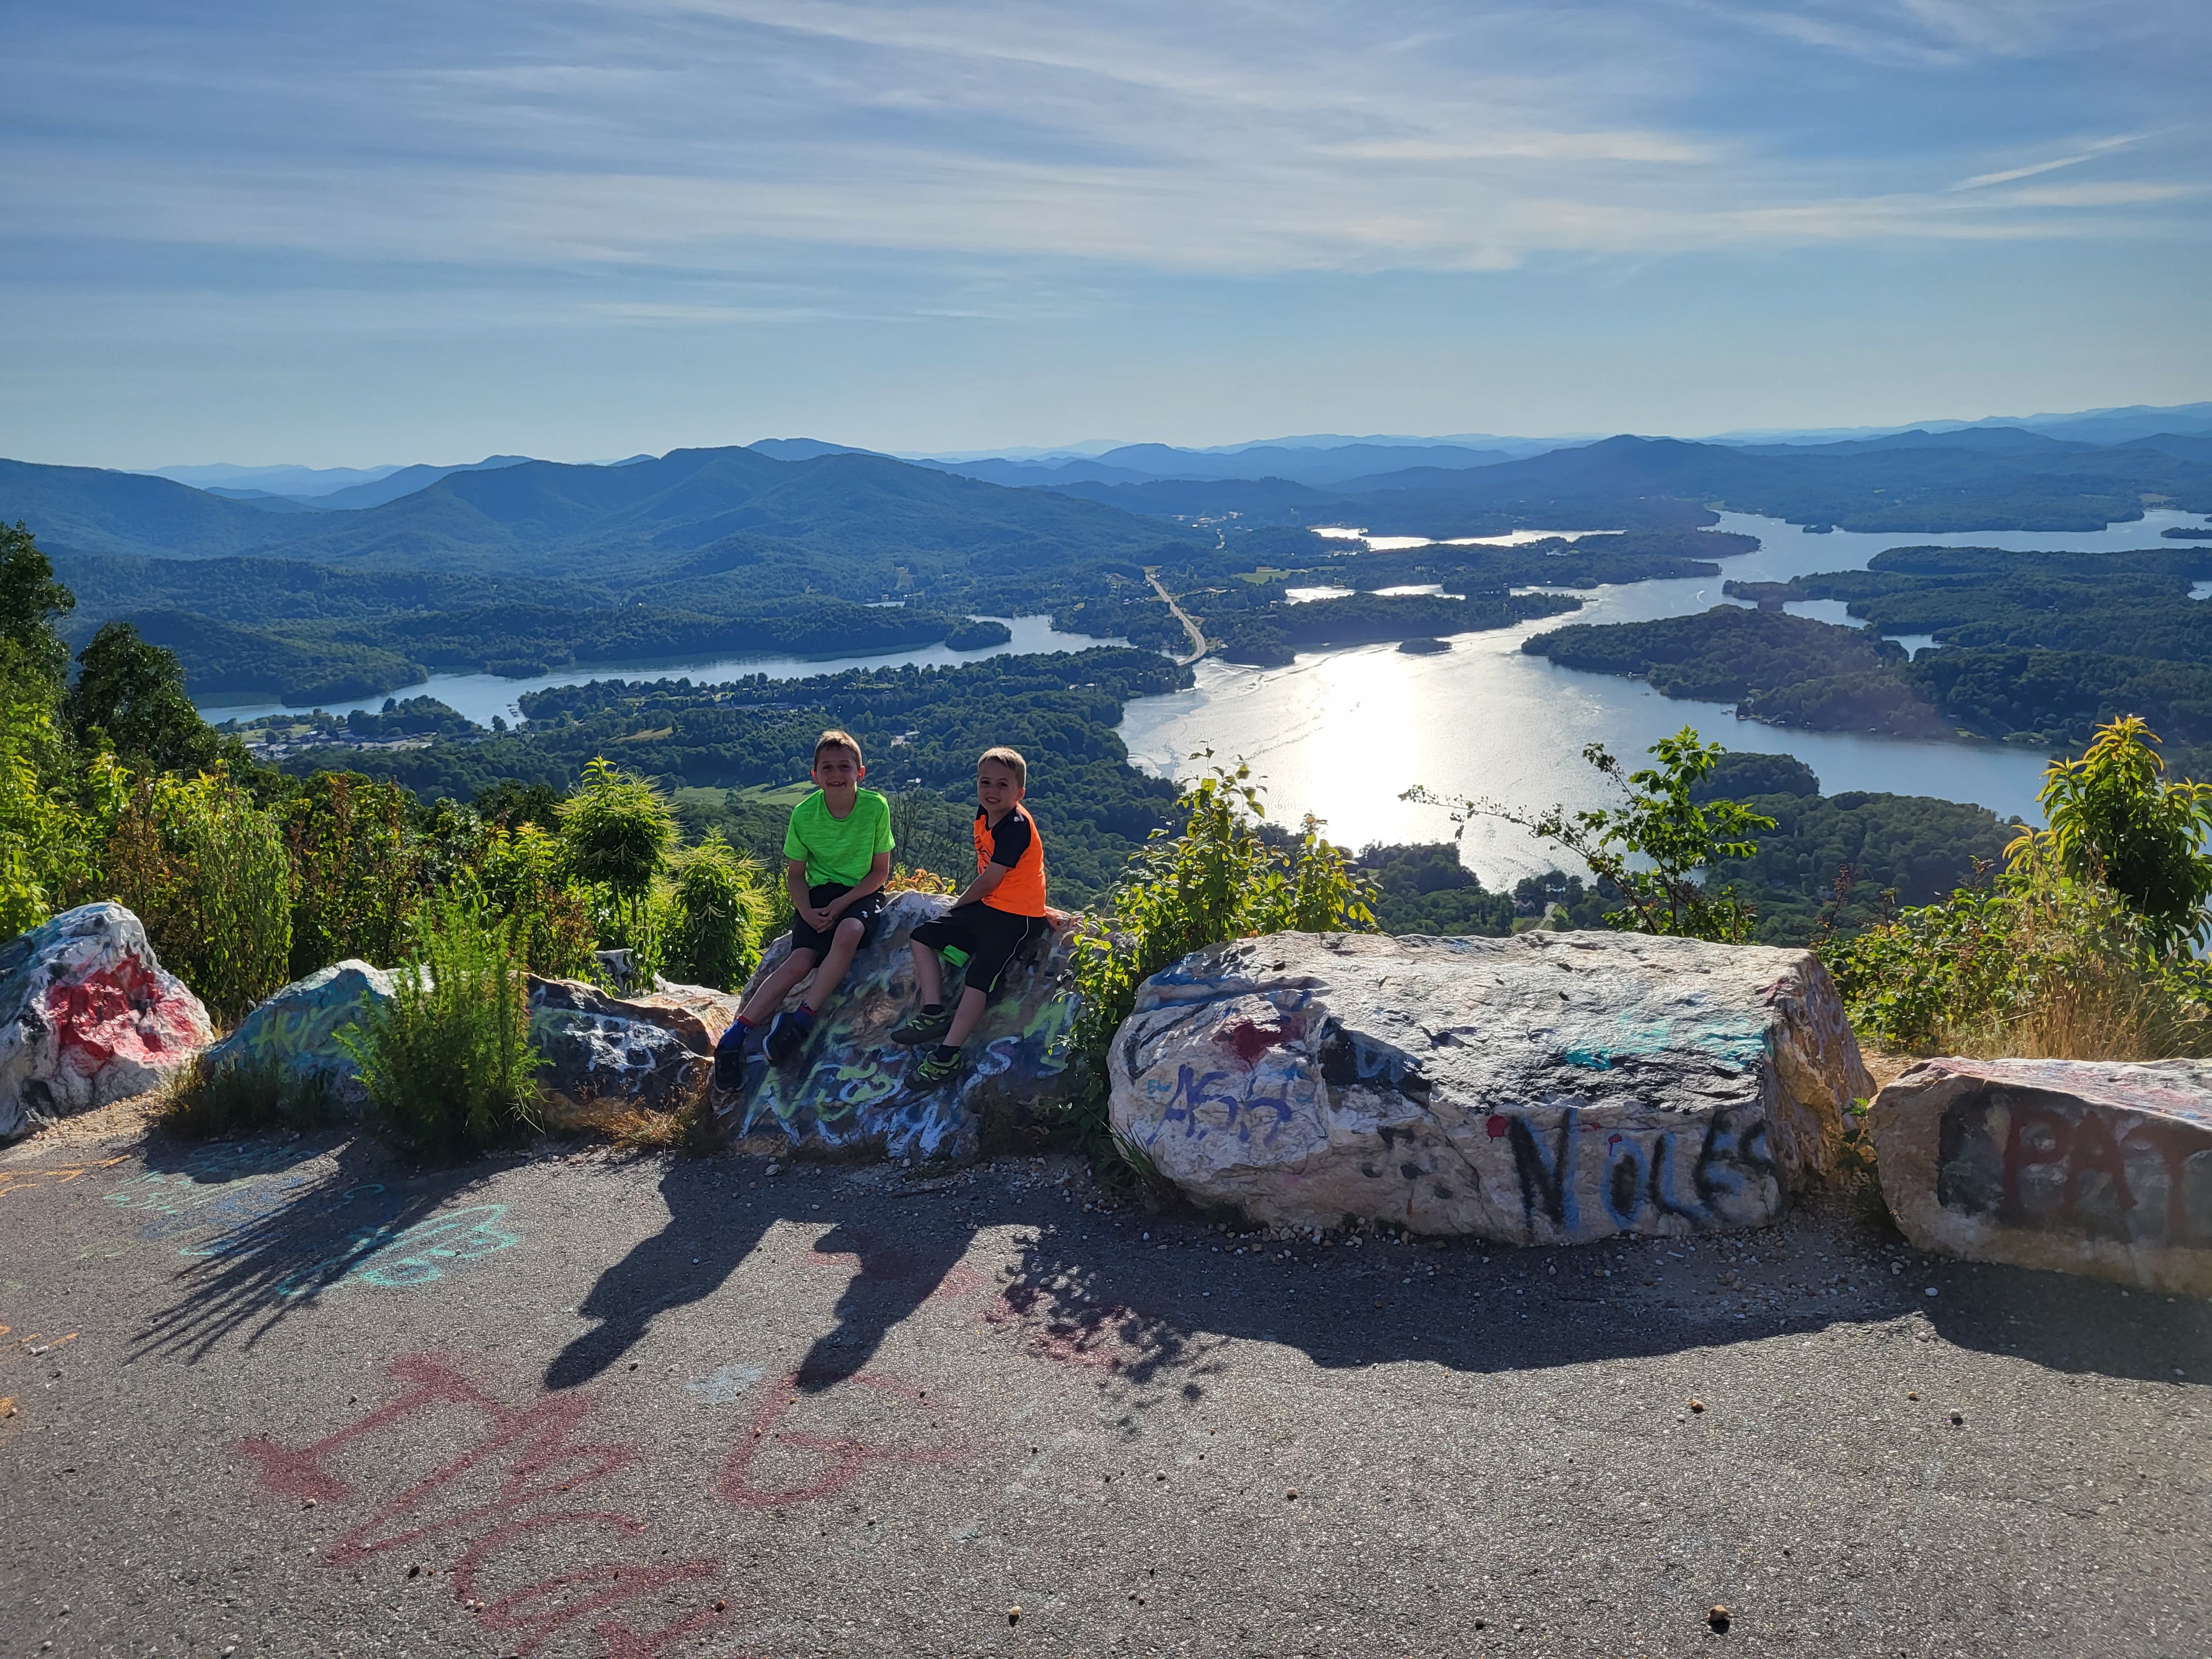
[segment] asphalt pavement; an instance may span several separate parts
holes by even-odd
[[[1103,1200],[1070,1159],[1002,1161],[957,1175],[556,1147],[448,1170],[415,1170],[368,1140],[325,1137],[195,1146],[126,1127],[107,1139],[46,1135],[0,1153],[0,1650],[10,1655],[536,1656],[556,1659],[801,1659],[801,1656],[1627,1656],[2212,1655],[2212,1307],[2096,1283],[1922,1258],[1847,1199],[1819,1198],[1761,1233],[1544,1251],[1452,1243],[1277,1239]]]

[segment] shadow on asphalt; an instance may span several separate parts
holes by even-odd
[[[983,1280],[962,1264],[985,1229],[1018,1229],[1010,1274],[988,1285],[1000,1294],[976,1316],[1046,1355],[1150,1383],[1174,1376],[1200,1389],[1209,1353],[1227,1339],[1283,1344],[1334,1370],[1420,1359],[1473,1374],[1639,1358],[1924,1315],[1941,1340],[2056,1369],[2151,1381],[2212,1375],[2212,1305],[2054,1274],[1954,1262],[1929,1263],[1867,1287],[1852,1304],[1756,1311],[1741,1319],[1692,1312],[1639,1282],[1666,1240],[1528,1250],[1455,1240],[1440,1249],[1370,1243],[1356,1249],[1288,1245],[1293,1261],[1228,1257],[1237,1243],[1190,1215],[1070,1218],[1064,1200],[985,1176],[948,1193],[868,1191],[819,1166],[738,1193],[727,1169],[684,1160],[662,1176],[667,1223],[603,1273],[580,1310],[600,1322],[554,1359],[544,1380],[556,1389],[587,1382],[623,1358],[663,1310],[714,1296],[773,1226],[785,1223],[815,1233],[815,1261],[848,1275],[830,1328],[815,1340],[797,1373],[800,1389],[823,1389],[865,1368],[889,1333],[940,1293],[973,1307]],[[1870,1251],[1881,1241],[1846,1214],[1799,1218],[1827,1241]],[[1923,1296],[1929,1278],[1944,1280],[1940,1297]],[[1610,1263],[1616,1278],[1598,1280],[1592,1269]]]
[[[248,1349],[283,1320],[313,1306],[325,1292],[349,1279],[398,1285],[439,1276],[455,1258],[489,1253],[514,1242],[497,1227],[502,1206],[443,1209],[454,1194],[504,1166],[478,1163],[460,1169],[411,1173],[365,1135],[333,1144],[330,1136],[208,1144],[184,1142],[156,1133],[143,1146],[145,1170],[108,1196],[139,1222],[139,1238],[174,1243],[179,1261],[175,1300],[149,1319],[135,1340],[133,1356],[181,1352],[190,1364],[241,1330]],[[328,1152],[335,1166],[309,1167]]]
[[[549,1365],[544,1381],[550,1389],[570,1389],[594,1378],[617,1363],[648,1330],[654,1315],[713,1295],[778,1220],[785,1218],[766,1200],[749,1209],[715,1181],[711,1167],[686,1158],[671,1162],[659,1185],[668,1212],[665,1225],[603,1272],[577,1310],[599,1323],[571,1342]]]

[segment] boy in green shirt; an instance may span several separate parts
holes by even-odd
[[[785,841],[786,880],[794,907],[791,951],[755,992],[716,1047],[715,1084],[726,1091],[743,1087],[746,1051],[757,1026],[810,972],[815,975],[805,1003],[775,1018],[762,1046],[769,1063],[781,1065],[800,1051],[811,1032],[822,1004],[837,990],[856,952],[872,937],[880,918],[893,845],[888,803],[881,793],[858,787],[866,772],[859,744],[845,731],[823,732],[816,745],[811,775],[818,788],[793,810]]]

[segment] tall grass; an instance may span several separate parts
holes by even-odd
[[[394,972],[395,997],[361,1024],[340,1032],[339,1040],[358,1065],[372,1110],[394,1139],[429,1160],[451,1163],[525,1137],[538,1127],[538,1053],[531,1044],[524,969],[505,933],[464,901],[447,897],[425,905],[416,921],[414,958]]]
[[[211,1065],[204,1050],[191,1060],[172,1080],[159,1117],[164,1127],[189,1139],[217,1139],[236,1138],[274,1128],[308,1129],[329,1124],[337,1116],[336,1100],[328,1079],[321,1073],[302,1073],[275,1060],[241,1060],[222,1066]]]

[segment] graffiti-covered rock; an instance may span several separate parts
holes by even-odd
[[[2167,1292],[2212,1297],[2212,1061],[2145,1063],[1942,1058],[1916,1063],[1881,1092],[1871,1111],[1882,1193],[1900,1227],[1917,1247],[1962,1257],[2085,1274]]]
[[[356,1109],[366,1102],[356,1061],[337,1040],[339,1031],[366,1023],[374,1011],[393,998],[391,974],[360,959],[346,959],[285,986],[258,1006],[231,1034],[209,1050],[205,1064],[213,1070],[240,1064],[273,1066],[301,1082],[321,1083],[336,1103]]]
[[[1472,1234],[1512,1243],[1576,1243],[1622,1232],[1673,1234],[1765,1225],[1782,1212],[1795,1186],[1834,1169],[1845,1105],[1872,1090],[1832,981],[1809,952],[1610,933],[1534,932],[1504,939],[1281,934],[1209,947],[1146,981],[1110,1051],[1112,1123],[1200,1203],[1234,1205],[1254,1219],[1316,1226],[1364,1216],[1432,1234]]]
[[[666,1000],[611,995],[583,981],[532,977],[529,982],[532,1041],[544,1058],[538,1078],[556,1108],[580,1109],[612,1103],[650,1111],[672,1112],[703,1093],[709,1078],[714,1036],[698,1012],[678,998]]]
[[[745,1096],[716,1101],[723,1133],[774,1136],[824,1150],[882,1153],[889,1157],[970,1159],[989,1145],[1013,1142],[1066,1096],[1073,1080],[1066,1074],[1066,1041],[1073,1017],[1066,969],[1073,934],[1068,918],[1058,915],[1030,960],[1017,962],[966,1048],[970,1063],[958,1078],[936,1089],[917,1088],[910,1079],[913,1054],[890,1042],[888,1033],[916,1006],[909,942],[914,928],[951,907],[946,896],[908,891],[888,903],[876,937],[860,954],[799,1059],[765,1074]],[[769,947],[754,982],[786,959],[788,935]],[[945,982],[949,1006],[961,995],[961,975],[952,969]],[[804,981],[787,1000],[787,1006],[805,1000],[809,984]]]
[[[162,969],[137,917],[119,904],[101,902],[73,908],[0,946],[0,1139],[17,1137],[37,1122],[145,1092],[160,1085],[213,1036],[206,1009],[179,979]]]
[[[710,1054],[717,1040],[735,1017],[740,1005],[739,997],[706,988],[659,980],[653,992],[613,994],[583,981],[530,977],[528,981],[529,998],[532,1010],[567,1010],[661,1025],[697,1054]]]

